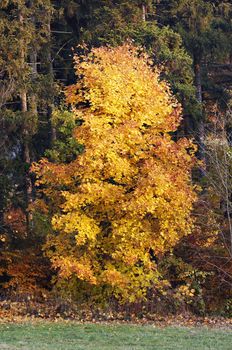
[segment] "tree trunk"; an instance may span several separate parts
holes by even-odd
[[[30,150],[30,137],[26,121],[24,121],[23,138],[23,159],[29,169],[29,167],[31,163]],[[25,174],[25,183],[26,201],[26,205],[28,209],[30,205],[32,201],[32,199],[33,187],[31,178],[28,169],[26,169]],[[24,119],[25,118],[28,111],[27,90],[23,87],[21,90],[20,94],[21,106],[21,111],[24,115]],[[20,45],[21,69],[24,70],[26,57],[24,42],[22,41]],[[27,218],[27,227],[29,233],[32,219],[32,215],[30,211],[31,210],[27,210],[26,216]],[[23,25],[24,19],[22,15],[20,13],[19,17],[22,27]]]
[[[31,83],[32,81],[32,87],[33,89],[36,84],[37,76],[38,75],[37,64],[37,50],[35,46],[35,43],[32,43],[30,55],[30,63],[32,74]],[[35,93],[32,88],[32,92],[30,95],[30,111],[31,111],[35,121],[37,124],[38,117],[38,113],[37,98],[36,93]],[[36,28],[36,20],[35,15],[32,10],[31,22],[32,21],[34,28]],[[31,0],[29,5],[31,9],[33,5],[33,1],[32,2]]]
[[[147,13],[146,5],[144,4],[142,4],[142,18],[143,22],[146,22],[146,11]]]
[[[201,160],[205,163],[205,131],[203,114],[202,97],[202,86],[201,71],[201,67],[200,63],[195,63],[194,65],[195,79],[196,93],[196,97],[201,109],[201,114],[198,126],[198,134],[199,152],[199,156]],[[202,176],[206,175],[205,174],[204,165],[201,169]]]
[[[202,103],[202,89],[201,72],[201,68],[200,63],[196,63],[194,66],[195,76],[196,94],[197,100],[199,103]]]
[[[38,75],[37,68],[37,53],[35,49],[34,49],[32,53],[30,55],[30,60],[32,72],[32,83],[36,84],[37,73]],[[30,97],[30,109],[32,112],[33,116],[37,116],[38,114],[37,101],[36,94],[34,93],[32,93]]]
[[[48,114],[50,126],[50,145],[52,146],[56,140],[57,138],[56,129],[52,120],[52,115],[54,108],[54,95],[53,91],[54,87],[54,73],[53,69],[52,52],[51,54],[52,49],[51,40],[52,40],[51,35],[51,16],[49,13],[48,20],[48,50],[47,57],[48,65],[49,85],[49,93],[50,95],[48,103]]]
[[[31,225],[32,219],[32,215],[29,208],[33,200],[33,187],[31,178],[28,169],[26,169],[25,174],[25,185],[26,197],[27,215],[26,213],[27,219],[27,224],[28,232],[29,232]],[[29,140],[30,138],[28,130],[24,127],[23,135],[24,139],[23,144],[23,159],[29,169],[31,163],[30,150],[30,142]],[[27,99],[27,95],[26,91],[22,91],[20,96],[21,100],[21,111],[26,114],[28,111]]]

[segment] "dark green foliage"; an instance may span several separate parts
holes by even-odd
[[[55,127],[57,131],[57,139],[54,143],[52,148],[46,151],[45,154],[48,158],[55,162],[67,163],[73,161],[77,156],[79,154],[83,151],[83,146],[79,144],[73,135],[74,128],[80,125],[81,121],[76,119],[74,114],[64,109],[64,106],[62,109],[53,111],[52,122]]]

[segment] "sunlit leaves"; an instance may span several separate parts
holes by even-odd
[[[52,164],[44,160],[33,167],[39,177],[38,184],[45,186],[44,192],[51,201],[55,202],[55,197],[59,198],[57,212],[52,218],[53,228],[57,233],[47,244],[53,264],[60,272],[60,277],[70,279],[73,275],[89,283],[108,286],[117,298],[133,301],[144,296],[148,287],[159,282],[159,276],[156,266],[150,255],[151,249],[157,257],[169,250],[185,235],[191,231],[192,224],[190,213],[196,196],[191,181],[191,170],[194,163],[194,148],[190,141],[184,139],[174,142],[169,133],[175,131],[181,119],[181,108],[171,94],[167,84],[159,81],[159,72],[152,69],[145,54],[128,44],[116,48],[105,48],[93,49],[89,55],[75,58],[78,84],[67,89],[67,102],[72,105],[73,111],[84,123],[75,129],[75,136],[80,143],[84,145],[84,152],[69,164]]]

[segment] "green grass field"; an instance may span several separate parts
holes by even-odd
[[[18,349],[23,350],[130,350],[162,350],[166,349],[175,350],[190,350],[194,349],[201,350],[205,349],[216,350],[232,350],[232,330],[227,330],[200,328],[174,328],[170,327],[162,329],[151,326],[121,325],[106,325],[86,324],[80,325],[73,323],[46,323],[20,324],[4,324],[0,325],[0,350],[14,350]]]

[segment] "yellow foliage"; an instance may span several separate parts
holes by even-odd
[[[191,183],[191,170],[195,162],[193,144],[185,138],[177,142],[173,141],[170,133],[176,130],[181,120],[181,108],[171,93],[167,84],[160,81],[158,71],[152,69],[145,54],[139,54],[138,50],[129,44],[116,48],[103,48],[93,49],[89,55],[75,58],[78,83],[67,89],[67,102],[72,105],[73,113],[84,122],[75,131],[75,138],[85,146],[84,152],[70,164],[51,164],[45,160],[33,166],[39,177],[38,183],[45,186],[45,193],[49,198],[62,197],[60,208],[51,221],[56,232],[46,246],[54,248],[49,252],[54,266],[59,269],[61,278],[75,276],[89,283],[110,286],[117,297],[133,301],[144,296],[148,287],[158,282],[159,275],[150,255],[151,249],[157,257],[173,248],[180,239],[191,231],[192,223],[190,216],[192,205],[196,198],[195,191]],[[56,185],[65,185],[68,190],[61,192]]]

